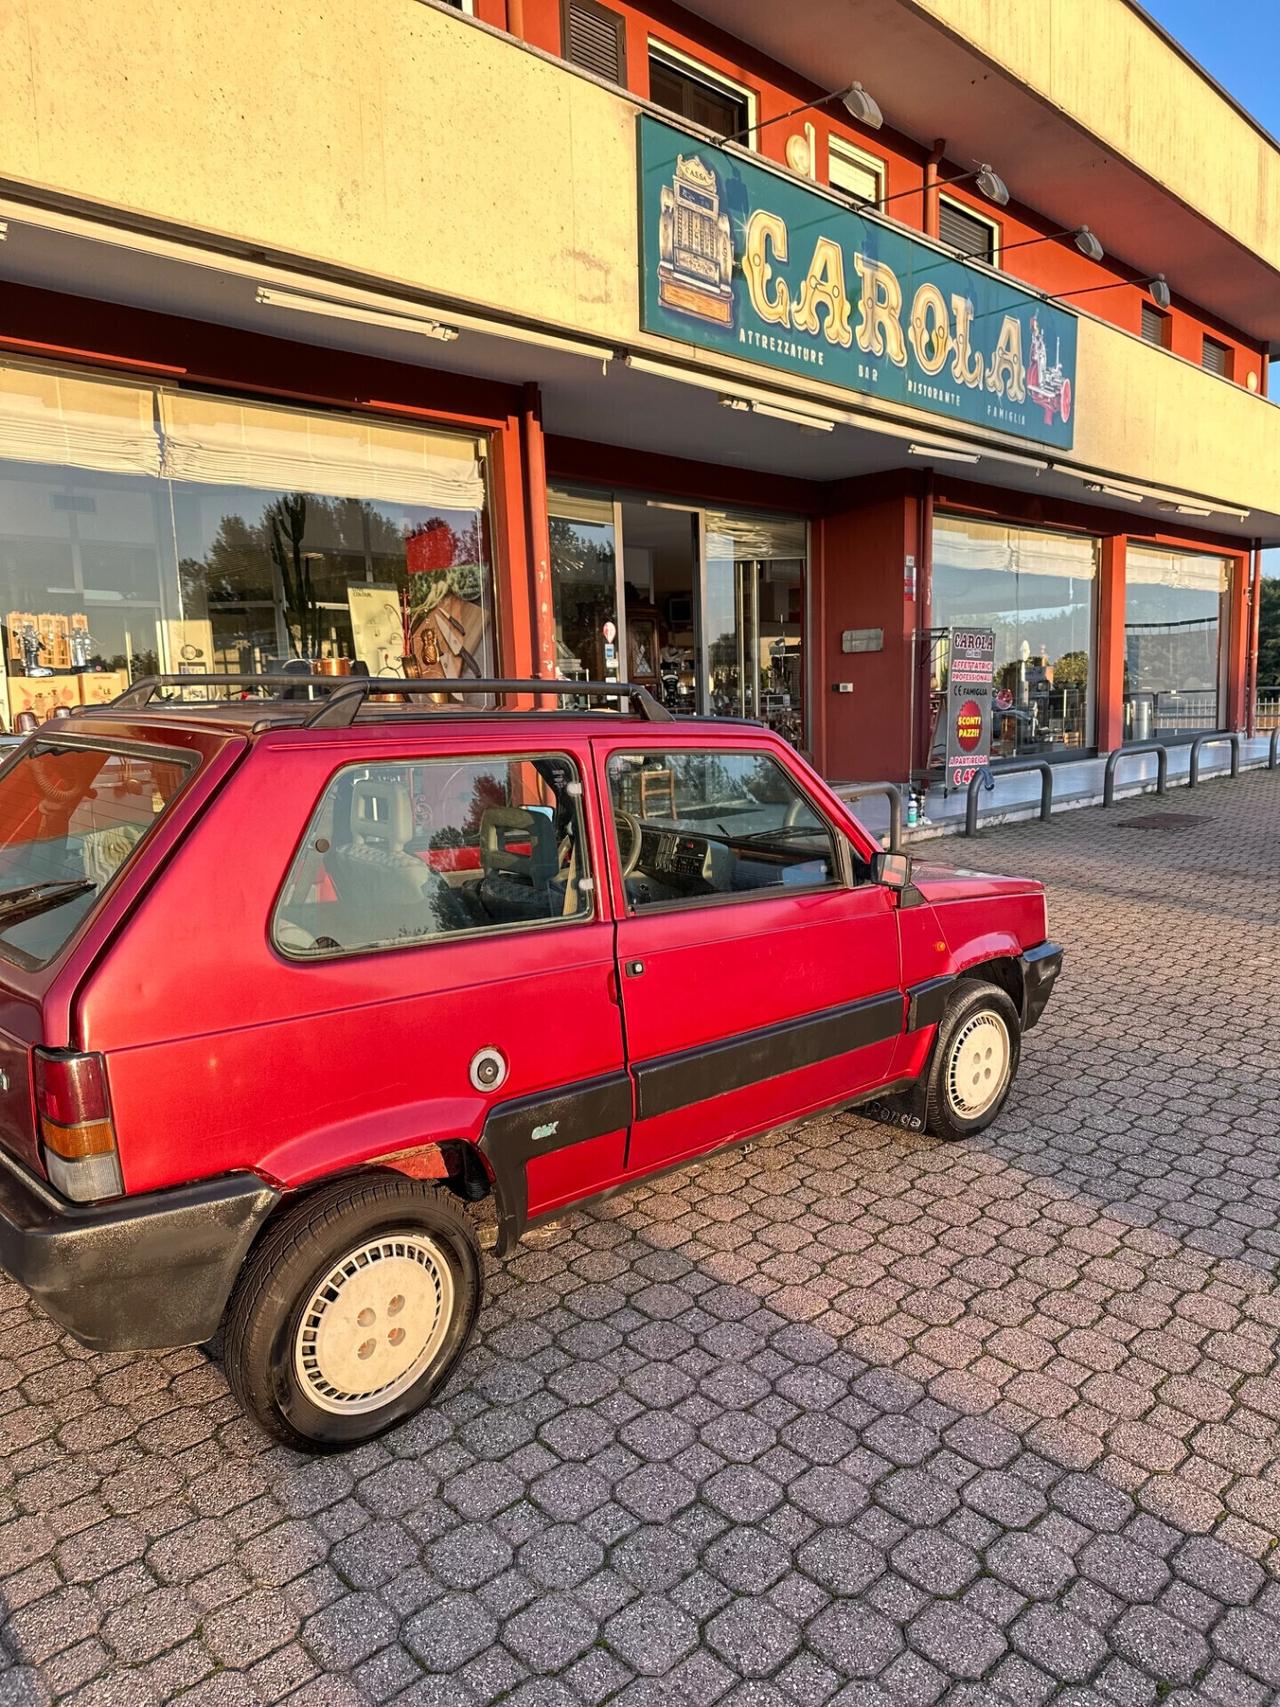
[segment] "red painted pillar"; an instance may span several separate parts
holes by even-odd
[[[532,598],[530,638],[534,676],[553,680],[556,675],[556,656],[544,432],[541,421],[539,389],[535,384],[525,384],[522,417],[522,441],[524,456],[526,517],[529,584]]]
[[[1230,558],[1229,610],[1230,616],[1227,632],[1228,655],[1227,664],[1226,703],[1222,710],[1221,725],[1224,729],[1237,731],[1245,729],[1248,716],[1247,691],[1252,630],[1249,576],[1250,560],[1247,555],[1233,553]]]
[[[1125,590],[1126,536],[1118,535],[1102,539],[1098,595],[1098,627],[1095,668],[1096,720],[1096,742],[1099,752],[1108,752],[1122,744],[1124,727]]]

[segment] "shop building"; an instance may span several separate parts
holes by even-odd
[[[1280,539],[1280,430],[1266,375],[1280,331],[1280,149],[1129,1],[815,0],[803,17],[759,0],[604,5],[596,0],[340,0],[333,7],[112,4],[86,15],[67,0],[19,0],[0,21],[17,90],[0,115],[0,584],[5,713],[109,697],[142,672],[269,670],[293,654],[452,679],[493,673],[642,681],[676,709],[758,717],[784,732],[835,781],[938,771],[954,635],[991,635],[994,707],[982,741],[994,758],[1079,758],[1135,741],[1247,726],[1255,682],[1258,549]]]

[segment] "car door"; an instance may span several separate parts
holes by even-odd
[[[627,1051],[637,1099],[627,1172],[646,1172],[888,1082],[904,1022],[895,893],[869,881],[848,840],[808,793],[780,750],[743,740],[724,746],[690,736],[596,742],[596,768],[604,815],[614,828],[613,873],[619,968]]]

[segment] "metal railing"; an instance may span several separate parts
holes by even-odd
[[[1053,794],[1053,767],[1046,760],[1037,760],[1000,768],[1001,777],[1020,773],[1039,772],[1041,780],[1040,819],[1046,822],[1051,818]],[[967,787],[965,832],[966,836],[975,835],[978,825],[978,790],[982,785],[992,789],[994,785],[987,767],[981,767],[975,771]]]
[[[1200,757],[1201,750],[1205,745],[1222,744],[1229,744],[1231,748],[1230,777],[1237,778],[1240,773],[1240,735],[1235,732],[1208,733],[1197,736],[1191,744],[1189,764],[1188,787],[1197,786],[1199,779]]]
[[[895,853],[901,852],[903,813],[902,790],[896,785],[887,782],[835,787],[834,792],[844,802],[851,803],[866,797],[882,796],[888,799],[890,824],[888,852]]]
[[[1280,686],[1263,685],[1257,688],[1255,696],[1254,727],[1259,732],[1280,729]]]
[[[1108,753],[1104,771],[1103,807],[1108,807],[1113,804],[1115,791],[1115,773],[1119,763],[1126,758],[1154,752],[1157,758],[1157,777],[1156,794],[1163,795],[1167,792],[1168,772],[1168,748],[1160,743],[1146,743],[1117,748]]]

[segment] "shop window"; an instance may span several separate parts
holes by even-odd
[[[878,204],[884,197],[885,169],[882,161],[840,138],[832,136],[828,142],[829,167],[828,174],[831,187],[862,203]]]
[[[840,869],[833,832],[811,802],[774,759],[765,753],[682,751],[614,754],[608,763],[610,797],[628,904],[632,911],[669,903],[769,897],[793,889],[820,887],[837,881]]]
[[[608,81],[624,86],[626,81],[625,21],[621,15],[591,0],[562,0],[562,36],[564,57],[571,63]]]
[[[1202,365],[1204,369],[1221,377],[1231,378],[1232,350],[1225,344],[1205,334],[1202,343]]]
[[[618,567],[614,506],[610,498],[553,489],[548,496],[549,525],[557,676],[567,681],[618,680],[621,675],[622,641],[619,622]]]
[[[744,716],[760,720],[798,747],[803,744],[803,657],[804,575],[807,551],[807,529],[803,520],[707,510],[704,534],[705,635],[709,709],[713,714]]]
[[[999,265],[1000,228],[997,223],[942,195],[939,199],[939,235],[942,242],[967,257],[980,259],[994,266]]]
[[[1098,543],[1094,538],[996,525],[939,514],[935,519],[932,582],[933,629],[931,683],[935,716],[934,743],[937,747],[946,732],[940,712],[946,696],[950,630],[957,627],[993,629],[995,636],[995,673],[991,751],[994,757],[1079,755],[1094,741],[1093,670]]]
[[[755,98],[752,93],[665,45],[659,46],[651,42],[649,52],[650,97],[655,103],[722,137],[739,135],[755,124]],[[753,143],[753,137],[743,137],[744,142]]]
[[[139,673],[269,672],[293,657],[381,675],[414,671],[448,680],[494,673],[494,604],[486,495],[487,444],[474,437],[199,393],[126,384],[65,370],[0,365],[0,604],[10,714],[110,699]]]
[[[348,766],[333,779],[313,817],[277,904],[272,926],[275,945],[292,958],[315,958],[424,944],[445,938],[561,924],[592,916],[592,892],[581,812],[581,784],[572,761],[558,754]]]
[[[1126,740],[1188,735],[1219,728],[1225,664],[1223,638],[1226,632],[1230,561],[1205,554],[1161,550],[1130,545],[1126,557],[1124,698]]]
[[[1170,337],[1170,317],[1152,304],[1144,302],[1141,308],[1141,336],[1143,340],[1165,348],[1169,347]]]

